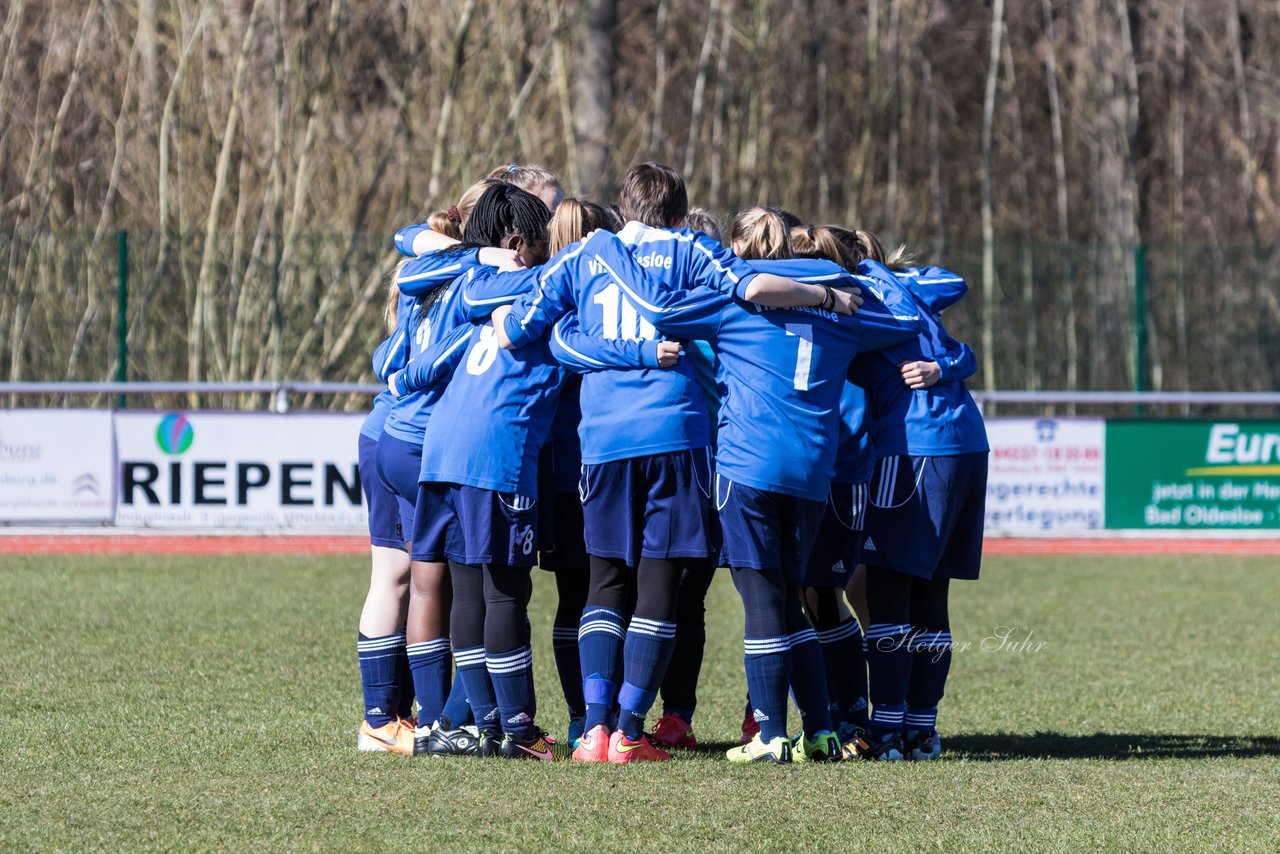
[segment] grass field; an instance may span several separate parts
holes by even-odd
[[[946,760],[931,764],[729,767],[721,751],[738,733],[742,698],[740,606],[723,572],[711,590],[708,649],[696,730],[710,748],[662,765],[624,768],[356,755],[353,737],[360,705],[354,649],[355,622],[367,579],[360,558],[4,557],[0,569],[0,850],[98,849],[551,850],[916,850],[1097,848],[1276,850],[1280,845],[1280,741],[1277,737],[1280,567],[1274,558],[990,558],[982,581],[956,588],[952,612],[958,651],[940,721]],[[557,733],[566,723],[549,648],[552,586],[540,575],[532,609],[542,723]],[[1000,626],[1014,629],[1002,645]]]

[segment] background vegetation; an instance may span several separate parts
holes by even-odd
[[[980,350],[986,387],[1274,389],[1280,374],[1280,6],[1259,0],[803,0],[576,0],[359,3],[352,0],[5,0],[0,7],[0,370],[3,379],[104,379],[113,376],[118,229],[130,231],[129,375],[137,379],[360,379],[380,332],[381,286],[391,231],[455,195],[496,163],[537,161],[561,173],[570,191],[608,200],[621,171],[641,158],[666,160],[686,174],[694,203],[724,215],[761,200],[785,205],[810,220],[861,224],[967,275],[974,288],[950,325]]]

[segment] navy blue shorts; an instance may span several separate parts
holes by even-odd
[[[825,503],[752,488],[717,475],[715,482],[716,502],[724,543],[724,561],[729,567],[765,570],[781,569],[789,580],[799,583],[804,581],[815,539],[826,507]]]
[[[414,509],[418,493],[418,477],[421,467],[422,448],[384,433],[378,441],[375,456],[377,475],[386,488],[396,496],[402,531],[411,533],[415,527]]]
[[[538,511],[539,567],[548,571],[585,569],[590,565],[585,547],[583,506],[577,493],[552,492],[549,497],[540,497]]]
[[[537,500],[518,495],[454,484],[425,483],[420,485],[415,512],[416,526],[413,532],[411,559],[415,561],[442,562],[449,560],[471,565],[489,564],[526,567],[535,565],[537,557]]]
[[[832,483],[822,520],[810,558],[804,584],[811,587],[844,587],[861,558],[868,484]]]
[[[367,512],[371,545],[405,550],[406,542],[396,495],[382,481],[377,472],[376,459],[377,440],[361,434],[358,443],[358,468]]]
[[[716,554],[708,515],[711,483],[709,448],[700,448],[584,466],[579,488],[583,508],[586,552],[591,555],[622,560],[634,568],[642,557],[665,559],[706,558]]]
[[[862,562],[927,579],[944,578],[971,580],[979,577],[983,540],[988,454],[980,452],[951,456],[924,457],[892,456],[878,461],[870,486]]]

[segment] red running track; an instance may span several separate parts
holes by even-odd
[[[368,553],[368,541],[365,537],[341,535],[307,536],[294,535],[210,536],[147,534],[76,535],[76,534],[0,534],[0,555],[33,554],[70,554],[239,555],[262,554],[325,555],[354,555]],[[1056,538],[1052,539],[992,538],[985,541],[984,552],[989,555],[1253,555],[1280,556],[1280,539],[1273,540],[1095,538]]]

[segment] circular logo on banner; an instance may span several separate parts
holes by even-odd
[[[187,451],[193,442],[194,432],[193,428],[185,415],[178,413],[171,413],[161,418],[156,431],[156,442],[160,450],[171,455],[179,455]]]

